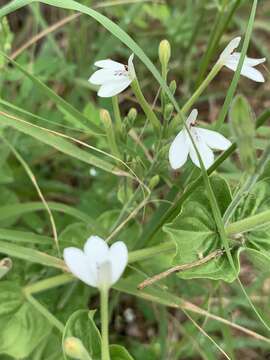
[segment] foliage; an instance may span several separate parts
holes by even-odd
[[[77,281],[68,273],[62,256],[64,248],[70,246],[82,248],[89,235],[98,235],[111,241],[123,240],[129,249],[129,265],[122,278],[110,292],[110,347],[111,360],[154,359],[217,359],[221,353],[220,345],[230,359],[249,358],[249,351],[256,351],[260,358],[266,357],[270,347],[269,343],[270,195],[269,101],[267,97],[269,82],[259,86],[240,76],[240,66],[233,76],[222,67],[209,81],[208,75],[223,48],[234,35],[243,35],[242,61],[246,52],[251,56],[269,58],[269,4],[266,0],[256,1],[133,1],[13,0],[0,9],[0,184],[1,188],[0,223],[0,359],[54,360],[69,359],[62,344],[69,337],[79,337],[92,360],[101,358],[101,321],[98,292]],[[199,126],[219,131],[233,142],[232,146],[219,156],[207,172],[196,167],[189,160],[177,173],[170,170],[168,159],[169,146],[181,128],[189,107],[199,107]],[[134,61],[138,83],[113,99],[97,98],[95,87],[86,80],[96,70],[94,62],[109,57],[125,64],[131,52],[136,53]],[[137,286],[150,277],[178,266],[185,268],[142,290]],[[108,110],[111,121],[105,128],[100,110]],[[159,45],[162,39],[167,53],[163,57]],[[239,285],[239,280],[243,284],[252,308]]]

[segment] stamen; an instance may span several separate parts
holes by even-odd
[[[128,76],[127,72],[125,71],[127,70],[116,70],[115,72],[114,70],[114,75],[116,76],[120,76],[118,77],[123,76]]]

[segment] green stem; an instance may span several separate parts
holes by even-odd
[[[229,234],[237,234],[246,232],[254,229],[263,225],[269,224],[270,222],[270,210],[269,210],[262,212],[253,216],[246,218],[230,224],[226,227],[226,232]]]
[[[222,34],[220,30],[221,30],[221,26],[223,19],[224,12],[226,8],[223,1],[223,3],[221,11],[218,11],[208,42],[206,51],[203,56],[199,69],[199,74],[196,82],[196,86],[199,86],[202,82],[205,74],[214,52],[217,48],[218,43]]]
[[[221,69],[223,66],[223,64],[219,62],[217,62],[213,67],[212,69],[205,79],[200,85],[197,89],[189,99],[183,106],[181,110],[182,114],[184,114],[188,112],[199,97],[202,93],[208,86],[210,83],[215,77]]]
[[[162,113],[164,117],[165,110],[166,100],[165,93],[165,92],[162,88],[161,93],[161,99]],[[164,66],[164,64],[162,64],[162,77],[165,83],[167,84],[167,75],[168,71],[167,66]]]
[[[154,129],[159,132],[161,128],[161,125],[158,119],[150,106],[146,100],[142,92],[138,81],[137,78],[133,80],[131,84],[132,89],[139,103],[148,119],[151,123]]]
[[[65,273],[67,274],[63,274],[59,275],[43,280],[37,282],[33,284],[25,286],[23,290],[26,295],[30,295],[32,294],[41,292],[45,290],[63,285],[64,285],[74,280],[74,277],[70,274]]]
[[[203,92],[205,90],[221,69],[224,65],[218,62],[217,62],[212,69],[209,74],[189,99],[183,106],[181,110],[182,115],[178,114],[175,116],[170,125],[171,129],[177,128],[178,125],[181,120],[182,116],[188,112]]]
[[[101,324],[102,344],[102,360],[110,360],[109,347],[108,325],[108,289],[102,289],[100,290],[101,310]]]
[[[54,326],[62,333],[63,333],[65,327],[64,326],[53,314],[49,311],[39,302],[33,297],[29,294],[25,294],[28,301]]]
[[[129,253],[129,264],[140,261],[149,259],[150,258],[159,255],[165,252],[167,253],[170,252],[174,252],[175,250],[175,246],[172,242],[167,242],[156,246],[150,247],[140,250],[133,251]]]
[[[112,101],[114,116],[117,132],[119,134],[123,133],[122,132],[122,123],[120,109],[119,110],[118,96],[114,96],[112,97]]]
[[[224,122],[230,107],[233,98],[237,88],[239,80],[240,80],[241,70],[243,66],[245,57],[247,52],[251,37],[253,28],[254,19],[253,14],[254,16],[254,12],[253,9],[255,8],[253,5],[251,15],[245,32],[245,36],[238,65],[229,88],[227,91],[226,97],[223,105],[215,124],[215,129],[219,129],[222,125]],[[257,0],[256,3],[257,5]]]
[[[106,111],[108,110],[103,110],[105,111],[101,111],[101,119],[103,123],[105,130],[108,142],[108,144],[114,156],[121,159],[121,155],[117,144],[115,131],[109,112]]]
[[[225,31],[229,24],[235,12],[239,6],[242,0],[236,0],[226,15],[227,0],[223,1],[223,2],[222,8],[216,19],[215,24],[212,30],[210,38],[208,43],[207,50],[204,55],[200,66],[198,78],[197,83],[196,81],[197,86],[200,85],[207,70],[209,64],[215,52],[218,47],[218,44],[222,35]]]

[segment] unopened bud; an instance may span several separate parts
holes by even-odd
[[[164,113],[164,117],[166,121],[169,121],[172,115],[174,108],[174,107],[171,103],[167,103],[169,104],[166,104]]]
[[[105,127],[106,128],[110,128],[112,125],[112,121],[110,115],[108,111],[104,109],[101,109],[100,112],[100,118],[103,123]]]
[[[128,113],[128,115],[127,115],[130,122],[133,123],[134,123],[135,119],[136,121],[137,115],[138,114],[136,109],[135,108],[131,108]]]
[[[91,359],[90,356],[84,346],[80,339],[79,339],[75,337],[69,337],[65,339],[64,344],[64,350],[66,354],[70,357],[74,359],[81,360],[87,359]]]
[[[159,183],[160,182],[160,178],[159,175],[156,175],[152,177],[149,182],[149,187],[151,190],[155,188]]]
[[[159,49],[159,55],[160,63],[161,63],[163,67],[167,68],[167,66],[171,56],[171,48],[170,44],[167,40],[163,40],[160,42]]]
[[[248,102],[244,96],[240,95],[234,99],[230,113],[231,129],[234,136],[239,149],[240,159],[243,169],[249,173],[253,173],[255,169],[256,161],[255,150],[254,146],[255,130],[255,126],[253,118],[251,109]]]
[[[176,81],[174,80],[173,79],[170,83],[169,87],[172,94],[174,95],[177,87]]]
[[[9,258],[2,258],[4,259],[0,260],[0,280],[3,277],[11,270],[12,266],[12,260]]]

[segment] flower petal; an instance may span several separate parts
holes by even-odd
[[[124,78],[128,79],[126,71],[124,74],[119,74],[115,73],[115,71],[108,69],[102,69],[98,70],[94,73],[91,76],[88,81],[93,84],[97,85],[101,85],[105,83],[121,81]]]
[[[189,115],[186,121],[186,125],[189,126],[193,124],[195,124],[198,114],[198,110],[197,109],[193,109]]]
[[[173,169],[177,169],[184,165],[187,159],[189,150],[189,143],[187,137],[186,130],[181,130],[174,140],[171,145],[169,151],[169,160],[170,164]]]
[[[244,60],[244,65],[252,66],[253,67],[265,62],[266,60],[266,58],[261,58],[255,59],[257,58],[251,58],[247,56],[246,56]],[[230,56],[235,59],[236,62],[237,60],[237,64],[240,59],[241,53],[237,52],[234,53]]]
[[[132,53],[128,60],[128,72],[130,80],[132,80],[132,81],[136,78],[136,74],[133,62],[134,57],[134,53],[133,55]]]
[[[98,92],[98,96],[103,97],[111,97],[116,95],[120,93],[124,90],[130,85],[131,81],[129,78],[126,77],[122,78],[117,82],[106,83],[101,86]]]
[[[254,68],[250,65],[251,60],[257,60],[246,57],[243,64],[241,71],[241,75],[242,75],[254,81],[259,82],[263,82],[265,81],[263,76],[261,72]],[[236,71],[238,64],[239,60],[239,56],[234,54],[232,54],[227,60],[225,64],[225,66],[232,70],[232,71]],[[261,61],[263,59],[257,59]]]
[[[237,37],[233,39],[232,39],[226,47],[221,54],[218,61],[225,62],[227,59],[239,45],[241,40],[241,37]]]
[[[221,134],[215,131],[210,130],[201,128],[196,128],[197,133],[199,133],[199,136],[202,137],[205,142],[210,148],[220,150],[224,150],[228,149],[231,145],[232,143]]]
[[[265,80],[261,72],[254,68],[250,66],[243,66],[243,67],[241,71],[241,75],[242,75],[256,82],[264,82]]]
[[[110,255],[109,255],[112,266],[112,281],[111,285],[117,282],[123,273],[127,265],[128,261],[128,251],[126,246],[124,242],[118,241],[113,244],[110,248],[109,253],[110,251]]]
[[[63,253],[65,263],[73,275],[89,285],[95,287],[97,286],[97,280],[95,272],[93,271],[92,270],[87,258],[83,252],[79,249],[74,247],[72,247],[64,249],[64,255]]]
[[[84,252],[86,256],[89,263],[90,264],[95,267],[96,265],[97,264],[102,263],[108,260],[109,256],[109,248],[106,242],[101,238],[97,236],[91,236],[86,242],[84,246]]]
[[[203,162],[205,168],[207,169],[213,164],[214,160],[214,156],[213,152],[203,140],[193,137],[199,153]],[[192,144],[190,148],[190,150],[189,154],[192,161],[196,166],[200,168],[200,162],[193,144]]]
[[[95,66],[106,69],[115,70],[125,70],[125,66],[121,63],[114,61],[110,59],[104,59],[106,60],[101,60],[94,63]]]

